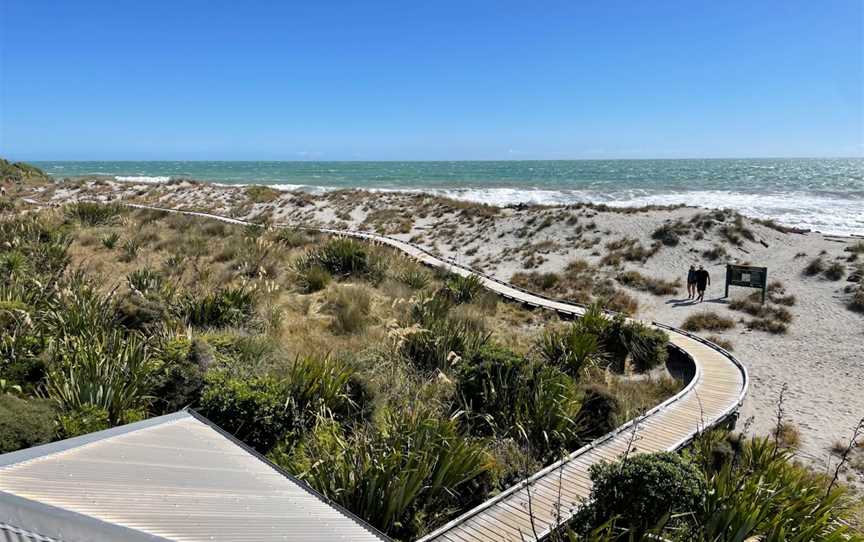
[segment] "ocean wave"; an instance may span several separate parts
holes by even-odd
[[[116,176],[115,174],[114,178],[118,181],[122,182],[143,183],[157,184],[158,183],[165,183],[171,180],[171,176]]]

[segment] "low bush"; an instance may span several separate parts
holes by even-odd
[[[582,426],[580,394],[574,380],[555,367],[538,365],[499,347],[487,346],[463,360],[458,372],[457,393],[465,410],[470,413],[472,426],[482,435],[493,434],[517,439],[533,449],[536,457],[548,460],[563,451],[572,449],[580,442]]]
[[[652,234],[652,238],[661,242],[667,246],[678,246],[680,239],[680,234],[686,233],[686,229],[683,231],[674,224],[665,224],[655,229]]]
[[[207,368],[207,361],[205,357],[200,355],[201,345],[196,343],[184,336],[178,336],[164,341],[154,356],[154,366],[150,376],[154,399],[155,410],[162,413],[171,413],[198,402],[204,383],[204,375]]]
[[[430,274],[418,266],[411,266],[405,269],[396,276],[396,279],[413,289],[417,290],[421,290],[427,287],[431,282],[431,278]]]
[[[664,452],[660,453],[632,455],[616,463],[603,463],[591,466],[590,474],[593,485],[588,505],[578,511],[575,523],[581,531],[586,532],[614,520],[616,526],[631,529],[637,533],[652,529],[663,520],[680,516],[684,522],[687,516],[701,511],[706,493],[706,484],[698,468],[675,453]]]
[[[345,507],[377,528],[398,539],[413,539],[428,524],[440,523],[446,509],[455,505],[477,502],[476,495],[485,493],[489,489],[481,489],[495,465],[480,442],[462,435],[459,430],[457,420],[439,417],[428,409],[413,408],[398,413],[386,412],[380,427],[362,428],[347,437],[339,425],[323,418],[308,438],[304,439],[292,454],[273,458],[330,499]]]
[[[465,303],[469,303],[476,299],[484,290],[482,280],[476,275],[469,275],[465,276],[453,274],[447,278],[445,285],[445,291],[447,296],[457,304]]]
[[[69,218],[77,221],[86,226],[93,226],[104,225],[112,223],[125,209],[118,204],[107,204],[81,201],[71,204],[66,207],[66,214]]]
[[[297,357],[289,368],[286,380],[286,388],[306,426],[310,426],[314,420],[314,416],[324,410],[339,420],[346,420],[367,413],[371,407],[371,395],[354,370],[342,361],[328,356],[323,358],[311,357]]]
[[[695,332],[706,330],[709,331],[721,331],[733,328],[735,324],[733,320],[719,315],[715,312],[711,311],[704,311],[699,313],[688,316],[682,325],[682,328],[688,331]]]
[[[855,288],[846,306],[851,310],[857,312],[864,313],[864,286],[860,285],[856,288]]]
[[[579,415],[579,424],[581,428],[581,436],[587,440],[595,439],[610,432],[615,428],[621,409],[621,403],[618,397],[608,388],[594,384],[587,387],[584,392],[581,409]]]
[[[409,325],[413,329],[400,343],[400,352],[417,368],[425,372],[448,369],[454,356],[464,357],[482,347],[489,338],[489,334],[471,320],[454,318],[448,314],[453,302],[439,294],[434,296],[421,296],[412,308]]]
[[[315,235],[306,231],[302,230],[281,227],[274,231],[273,238],[277,243],[289,248],[296,248],[308,245],[315,241]]]
[[[45,381],[45,389],[49,398],[64,412],[79,412],[91,406],[106,410],[111,425],[125,423],[140,418],[149,403],[150,352],[146,343],[134,335],[126,336],[116,330],[102,335],[87,334],[80,336],[68,336],[56,341],[51,349],[52,363]]]
[[[320,267],[335,277],[346,277],[350,276],[370,278],[376,280],[382,277],[381,263],[377,256],[373,256],[368,246],[356,240],[348,238],[335,238],[320,246],[309,251],[295,262],[294,267],[299,272],[314,266]]]
[[[303,293],[312,293],[325,289],[330,282],[332,278],[329,272],[319,265],[312,265],[300,270],[296,273],[297,283]]]
[[[108,411],[95,405],[84,405],[76,409],[61,413],[58,418],[58,433],[61,438],[70,438],[95,432],[110,428],[112,424],[110,420]],[[136,421],[133,417],[129,417],[128,422]]]
[[[261,453],[266,453],[279,441],[294,436],[298,430],[295,408],[283,384],[271,377],[266,376],[243,378],[233,378],[223,371],[210,371],[205,377],[205,382],[199,405],[200,412],[221,427]]]
[[[622,327],[620,337],[626,350],[629,354],[631,362],[636,371],[645,372],[666,363],[668,356],[667,346],[669,339],[667,334],[663,331],[632,320]]]
[[[239,326],[248,323],[254,312],[257,297],[253,290],[243,287],[225,287],[202,295],[190,293],[186,294],[175,307],[176,314],[189,325],[197,327],[220,327]]]
[[[578,323],[574,323],[564,329],[547,328],[541,335],[536,348],[542,360],[547,364],[558,367],[574,378],[578,378],[585,367],[604,364],[608,354],[603,350],[601,343],[601,337],[589,331]]]
[[[55,413],[49,401],[38,399],[25,399],[14,396],[8,393],[1,393],[0,398],[0,453],[6,453],[50,442],[54,435],[54,421]]]
[[[767,318],[756,318],[746,322],[746,326],[750,329],[765,331],[774,334],[785,334],[788,330],[788,326],[785,322]]]
[[[113,232],[103,237],[102,237],[100,241],[105,248],[110,250],[115,248],[120,237],[119,233]]]

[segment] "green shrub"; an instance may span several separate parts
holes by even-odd
[[[112,424],[110,420],[108,411],[95,405],[84,405],[79,408],[69,411],[60,414],[58,418],[58,433],[61,438],[70,438],[103,430],[110,428]],[[136,420],[127,420],[131,422]]]
[[[463,357],[480,348],[488,340],[489,334],[483,329],[477,327],[471,320],[454,318],[448,314],[452,303],[442,295],[422,296],[412,308],[411,323],[420,327],[407,336],[400,346],[400,351],[415,367],[425,372],[448,368],[454,355]]]
[[[336,238],[308,252],[296,261],[294,265],[296,271],[300,272],[314,266],[320,267],[332,275],[338,277],[346,277],[350,276],[370,278],[376,280],[381,278],[380,262],[371,253],[368,247],[359,241],[348,238]]]
[[[126,422],[147,406],[150,398],[148,386],[151,367],[149,349],[145,343],[134,335],[124,336],[117,331],[101,335],[87,334],[80,336],[68,336],[56,341],[52,349],[52,367],[47,374],[45,386],[49,398],[56,403],[61,410],[66,412],[81,411],[92,405],[105,410],[112,425]]]
[[[608,389],[595,384],[587,387],[584,391],[581,409],[579,415],[580,426],[583,428],[580,436],[587,440],[595,439],[610,432],[618,426],[618,417],[621,411],[621,403],[617,396]]]
[[[546,363],[560,368],[574,378],[578,378],[585,367],[601,364],[606,360],[607,356],[601,345],[598,335],[593,334],[577,323],[574,323],[563,330],[553,329],[545,329],[536,346],[539,355]]]
[[[204,373],[206,369],[206,361],[199,353],[199,349],[194,346],[192,341],[186,337],[181,336],[169,339],[164,342],[154,356],[154,367],[150,376],[156,411],[163,413],[171,413],[198,402],[204,382]]]
[[[297,282],[301,290],[305,293],[313,293],[324,289],[329,283],[331,279],[330,273],[325,269],[318,265],[312,265],[297,272]]]
[[[50,442],[54,435],[54,411],[49,402],[41,399],[23,399],[3,392],[0,396],[0,453],[6,453]]]
[[[107,204],[81,201],[71,204],[66,207],[66,214],[70,219],[75,220],[86,226],[94,226],[110,224],[125,210],[120,204]]]
[[[563,451],[572,449],[581,441],[580,394],[574,380],[556,368],[534,364],[501,347],[487,345],[464,360],[458,370],[457,392],[462,406],[471,416],[470,420],[475,431],[482,435],[493,434],[517,439],[532,447],[538,459],[548,460]]]
[[[588,504],[577,513],[577,525],[584,531],[598,527],[611,520],[616,520],[616,526],[630,528],[638,532],[653,528],[669,514],[692,514],[702,510],[706,493],[705,482],[698,468],[675,453],[661,453],[632,455],[616,463],[601,463],[590,467],[590,473],[593,484]]]
[[[469,303],[478,297],[484,290],[482,280],[476,275],[469,275],[465,276],[453,274],[447,280],[445,285],[446,293],[456,304]]]
[[[367,412],[371,406],[369,393],[352,368],[335,358],[297,357],[291,366],[286,380],[287,392],[292,398],[299,413],[307,424],[314,420],[314,415],[325,409],[339,420],[345,420]]]
[[[119,233],[113,232],[101,238],[101,242],[104,247],[110,250],[115,248],[120,238]]]
[[[276,229],[273,237],[276,242],[289,248],[295,248],[305,246],[310,244],[315,241],[315,236],[305,231],[283,227]]]
[[[253,290],[242,287],[226,287],[200,295],[188,293],[175,308],[177,315],[189,325],[197,327],[226,327],[246,324],[253,315],[257,297]]]
[[[719,315],[711,311],[706,311],[695,314],[692,314],[685,319],[682,328],[688,331],[696,332],[704,330],[713,331],[720,331],[733,328],[735,324],[733,320]]]
[[[662,330],[645,325],[640,322],[632,321],[623,326],[621,336],[624,345],[636,370],[642,372],[650,370],[666,363],[668,356],[667,346],[669,339],[667,334]]]
[[[856,312],[864,313],[864,285],[860,285],[852,291],[852,295],[847,304],[848,308]]]
[[[298,429],[295,409],[283,384],[271,377],[231,378],[225,371],[210,371],[205,377],[205,385],[201,396],[199,408],[201,413],[226,431],[232,434],[261,453],[265,453],[281,440],[294,435]]]
[[[456,420],[443,418],[428,410],[415,408],[396,413],[386,412],[380,427],[362,428],[349,436],[345,435],[339,425],[326,420],[319,422],[314,432],[300,444],[292,455],[273,458],[327,497],[348,509],[382,531],[401,539],[414,539],[425,525],[440,523],[440,518],[449,507],[470,505],[489,488],[480,489],[494,466],[489,455],[480,443],[461,434]]]
[[[416,290],[421,290],[425,288],[430,284],[431,280],[430,274],[418,266],[412,266],[399,273],[396,278],[401,282]]]

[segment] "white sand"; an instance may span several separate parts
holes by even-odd
[[[807,262],[824,250],[826,263],[849,255],[842,249],[854,240],[830,238],[817,233],[785,233],[747,220],[744,224],[756,234],[757,242],[744,241],[739,248],[726,243],[730,261],[769,267],[769,280],[781,280],[798,302],[789,308],[795,317],[786,335],[774,335],[761,331],[748,331],[742,323],[718,335],[732,342],[735,355],[749,368],[751,384],[742,417],[755,417],[752,432],[766,435],[774,425],[777,398],[783,383],[789,384],[785,404],[786,418],[800,428],[801,437],[800,457],[817,467],[824,469],[832,443],[847,437],[864,412],[864,316],[846,309],[843,288],[849,283],[801,276]],[[470,220],[456,211],[436,215],[433,199],[426,200],[425,218],[417,211],[424,198],[402,194],[375,194],[354,192],[313,197],[286,193],[271,203],[243,206],[239,213],[246,217],[272,213],[272,219],[281,222],[326,224],[363,229],[363,221],[374,211],[388,210],[409,217],[410,232],[395,235],[405,240],[420,235],[416,241],[440,253],[480,267],[506,281],[515,271],[523,271],[524,252],[516,253],[518,248],[547,241],[536,254],[546,260],[532,271],[559,271],[576,257],[596,263],[605,252],[604,242],[626,236],[640,239],[647,248],[651,243],[650,234],[666,220],[688,219],[703,210],[692,208],[647,211],[631,214],[557,208],[507,208],[491,218]],[[722,299],[726,260],[708,263],[700,254],[721,240],[716,228],[699,240],[683,237],[679,246],[663,248],[644,264],[624,263],[624,269],[633,269],[654,278],[683,279],[690,263],[704,263],[713,280],[704,304],[687,303],[684,287],[678,295],[663,298],[630,290],[641,303],[637,317],[679,326],[689,314],[710,309],[737,321],[750,316],[729,310]],[[100,193],[102,199],[124,198],[171,206],[228,213],[245,199],[242,189],[202,185],[135,185],[111,183],[79,191],[65,188],[50,195],[56,202]],[[576,227],[594,222],[596,229],[581,235],[593,245],[587,248],[573,248],[581,242],[573,237]],[[731,296],[744,296],[754,291],[735,287]],[[522,238],[519,232],[532,217],[538,217]],[[566,225],[568,215],[577,215],[576,225]],[[550,225],[536,231],[547,217]]]

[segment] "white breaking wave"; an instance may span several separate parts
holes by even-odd
[[[145,183],[155,184],[158,183],[165,183],[171,180],[171,176],[114,176],[115,180],[122,182]]]

